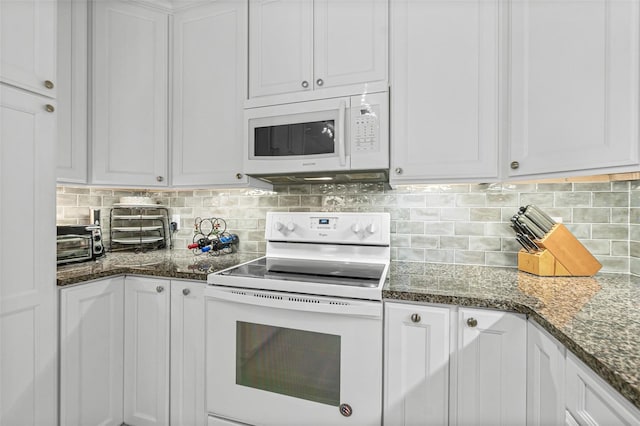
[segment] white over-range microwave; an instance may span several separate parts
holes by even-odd
[[[257,177],[272,183],[333,180],[337,182],[386,180],[389,166],[389,103],[388,92],[378,92],[359,95],[245,109],[245,146],[244,169],[247,175]]]

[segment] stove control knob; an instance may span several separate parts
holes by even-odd
[[[289,232],[293,232],[296,228],[296,224],[292,222],[289,222],[287,225],[287,229]]]
[[[370,223],[366,228],[366,230],[369,234],[373,234],[377,231],[377,227],[374,223]]]
[[[352,223],[351,229],[355,234],[359,234],[361,231],[361,225],[358,223],[354,223],[353,225]]]
[[[284,226],[281,222],[276,222],[275,225],[276,230],[278,231],[282,231],[282,230]]]

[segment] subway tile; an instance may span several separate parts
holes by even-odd
[[[99,207],[102,205],[102,196],[90,195],[78,195],[78,206]]]
[[[403,261],[414,261],[423,262],[425,259],[425,249],[401,248],[397,248],[397,259]]]
[[[471,193],[469,194],[458,194],[456,198],[456,207],[482,207],[486,205],[486,194],[482,193]]]
[[[304,195],[311,194],[311,186],[309,185],[301,184],[299,185],[292,185],[288,187],[288,194],[293,195]]]
[[[441,250],[425,249],[425,257],[424,261],[431,263],[453,263],[455,259],[454,250]]]
[[[485,263],[489,266],[517,267],[517,254],[509,252],[486,252],[486,259]]]
[[[64,186],[63,189],[63,193],[68,194],[85,195],[89,195],[90,193],[90,189],[86,187],[74,187]],[[127,194],[129,194],[128,191]]]
[[[438,191],[444,193],[466,193],[470,192],[470,189],[468,184],[449,184],[451,185],[444,184],[440,184],[442,185],[438,185]]]
[[[602,266],[601,272],[625,273],[629,271],[629,258],[625,257],[602,256],[598,258]]]
[[[629,207],[629,192],[593,192],[593,207]]]
[[[275,195],[267,195],[258,198],[258,206],[261,207],[277,207],[278,205],[278,201],[279,197]]]
[[[614,239],[618,240],[623,239],[627,239],[629,234],[629,225],[613,224],[592,224],[592,239]]]
[[[437,193],[435,194],[426,194],[425,198],[426,200],[426,206],[431,207],[455,207],[456,203],[456,194],[445,194]]]
[[[630,225],[630,232],[629,237],[630,241],[635,241],[640,242],[640,225],[632,224],[634,225]]]
[[[502,207],[509,206],[518,207],[518,193],[488,193],[486,196],[487,206],[492,207]]]
[[[632,180],[630,181],[629,182],[630,186],[630,190],[636,190],[640,189],[640,180]]]
[[[630,252],[630,242],[628,241],[611,241],[611,255],[614,256],[629,256]]]
[[[640,258],[640,242],[636,241],[631,241],[629,244],[629,255],[635,258]]]
[[[598,255],[607,255],[605,256],[611,255],[611,245],[609,240],[599,240],[595,239],[593,240],[583,239],[580,241],[590,253],[595,256]]]
[[[545,213],[553,218],[562,218],[562,222],[572,222],[572,209],[567,207],[546,207],[542,209]]]
[[[293,195],[289,196],[278,196],[278,206],[281,207],[292,207],[301,206],[301,197],[298,195]]]
[[[496,223],[487,223],[485,229],[485,235],[490,236],[509,237],[514,235],[513,231],[508,223],[504,223],[500,222],[500,223],[494,222]]]
[[[456,264],[477,265],[485,265],[485,252],[481,251],[458,250],[454,250],[454,261]]]
[[[591,192],[555,192],[555,198],[554,205],[557,207],[589,207],[591,204]]]
[[[411,247],[411,237],[410,235],[402,234],[392,234],[391,237],[391,246],[394,247]]]
[[[56,195],[56,202],[58,206],[63,206],[74,207],[78,206],[78,195],[74,194],[64,194],[60,193]]]
[[[382,193],[386,192],[385,185],[384,183],[360,183],[358,193],[369,194]]]
[[[411,235],[410,238],[411,243],[410,244],[410,248],[421,248],[434,249],[438,247],[439,238],[436,236],[418,235]]]
[[[630,190],[631,186],[631,182],[629,181],[613,181],[615,182],[611,182],[611,190],[617,192],[627,192]]]
[[[331,195],[327,195],[323,197],[322,206],[326,208],[331,208],[338,209],[346,206],[346,201],[344,196]],[[298,198],[298,204],[299,202],[299,197],[295,197]]]
[[[426,207],[426,196],[423,194],[405,194],[397,196],[397,204],[406,207]]]
[[[349,183],[345,184],[336,184],[335,187],[335,192],[339,194],[351,194],[358,193],[360,189],[360,187],[358,183]]]
[[[630,273],[636,276],[640,276],[640,259],[638,258],[631,258],[630,261]]]
[[[630,208],[630,211],[629,222],[635,224],[640,224],[640,208]]]
[[[392,208],[386,207],[382,210],[389,213],[390,213],[391,219],[392,220],[410,220],[411,209],[399,208],[396,207]]]
[[[573,223],[610,223],[611,219],[611,210],[608,208],[573,208]]]
[[[476,251],[501,251],[501,238],[497,237],[479,237],[471,236],[469,239],[469,250]]]
[[[89,217],[89,207],[64,207],[63,218],[66,219],[76,219],[85,221],[87,224]]]
[[[574,183],[574,191],[611,191],[611,182],[587,182],[585,183]]]
[[[481,222],[455,222],[454,231],[455,235],[480,236],[485,235],[485,224]]]
[[[469,250],[469,236],[440,236],[440,249],[456,249]]]
[[[470,208],[441,208],[440,211],[440,219],[443,221],[468,221],[470,218]]]
[[[411,208],[411,220],[415,221],[419,220],[426,221],[438,221],[440,218],[440,210],[436,208]]]
[[[552,192],[573,191],[573,183],[537,183],[537,192]]]
[[[373,205],[380,206],[393,206],[398,205],[396,195],[382,194],[374,194],[369,197]],[[412,207],[406,205],[400,204],[403,207]]]
[[[301,195],[300,198],[300,202],[301,206],[303,206],[311,208],[321,207],[322,205],[322,197],[318,195]]]
[[[476,193],[486,193],[489,189],[491,184],[487,183],[481,183],[479,184],[470,184],[469,187],[469,192]]]
[[[633,207],[640,207],[640,190],[636,191],[634,191],[630,192],[630,206]]]
[[[578,239],[587,239],[591,238],[591,232],[592,224],[585,224],[565,223],[566,228]]]
[[[470,221],[489,222],[496,222],[501,220],[501,208],[470,208]]]
[[[258,207],[260,198],[258,197],[237,197],[238,202],[236,204],[240,207]]]
[[[630,209],[626,208],[612,208],[611,211],[611,223],[622,223],[626,224],[629,223],[630,213]]]
[[[425,235],[454,235],[454,222],[426,222],[425,225]]]
[[[396,232],[400,234],[424,234],[424,222],[420,221],[394,221],[396,228]]]
[[[542,193],[524,192],[526,193],[520,193],[520,200],[519,205],[523,206],[531,204],[535,205],[539,207],[548,207],[553,206],[554,200],[554,195],[552,192]]]

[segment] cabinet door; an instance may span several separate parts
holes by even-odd
[[[88,32],[87,27],[88,21],[87,0],[66,0],[58,2],[58,46],[57,69],[58,78],[57,91],[58,110],[57,121],[57,171],[56,175],[58,182],[87,183],[88,109]]]
[[[567,419],[571,418],[580,425],[640,425],[640,410],[632,405],[572,354],[568,353],[566,360],[566,404],[568,412]]]
[[[439,0],[414,1],[410,0],[392,1],[391,12],[391,104],[392,154],[391,181],[397,183],[445,180],[496,179],[498,175],[499,109],[499,40],[500,26],[498,1],[464,0],[459,1]]]
[[[170,300],[169,281],[164,280],[134,277],[126,277],[125,288],[125,316],[124,423],[138,426],[165,425],[169,422],[169,319]]]
[[[109,425],[121,426],[123,419],[124,316],[123,312],[124,296],[123,277],[118,277],[60,290],[60,424],[72,426],[97,425],[105,426]]]
[[[247,28],[247,1],[217,1],[202,6],[177,12],[174,18],[174,83],[172,185],[218,185],[247,183],[247,178],[242,175],[243,165],[243,147],[242,116],[246,94]]]
[[[253,97],[310,90],[313,88],[313,2],[296,0],[251,0],[249,4],[249,96]]]
[[[53,158],[55,141],[55,114],[47,111],[45,105],[56,106],[50,100],[0,84],[0,362],[0,425],[57,425],[57,335],[55,277],[55,179]],[[37,258],[32,254],[37,250]]]
[[[457,384],[458,424],[524,425],[526,421],[526,321],[523,316],[503,312],[463,308],[459,313],[458,382]]]
[[[56,97],[56,1],[48,0],[22,0],[18,1],[0,1],[0,67],[0,81],[51,97]]]
[[[565,422],[564,385],[564,347],[536,325],[528,320],[527,327],[527,426],[560,425]]]
[[[392,425],[424,425],[428,424],[441,425],[448,423],[448,416],[450,333],[450,310],[446,308],[405,304],[385,303],[385,394],[384,423]]]
[[[314,88],[318,89],[357,84],[386,80],[388,64],[388,2],[381,0],[351,1],[336,0],[314,0]]]
[[[639,81],[638,77],[640,10],[638,1],[588,0],[524,1],[512,2],[509,20],[511,30],[509,75],[510,79],[510,161],[518,161],[519,167],[511,170],[511,175],[516,176],[553,172],[561,172],[633,165],[638,164],[638,103]]]
[[[167,186],[167,148],[168,36],[168,17],[166,13],[133,3],[113,0],[93,2],[93,38],[92,147],[92,183],[149,186]]]
[[[205,339],[204,326],[204,289],[207,283],[201,282],[194,283],[179,281],[171,281],[171,384],[170,407],[172,425],[205,425],[207,414],[205,404],[205,376],[204,343]]]

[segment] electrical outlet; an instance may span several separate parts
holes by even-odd
[[[173,228],[171,228],[175,231],[178,231],[180,228],[180,215],[176,214],[174,214],[171,216],[171,220]]]

